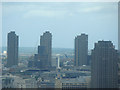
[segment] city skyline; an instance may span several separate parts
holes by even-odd
[[[54,81],[49,82],[52,83],[50,86],[51,87],[58,87],[59,84],[61,89],[69,86],[70,87],[77,87],[82,88],[82,87],[86,88],[90,87],[91,88],[118,88],[118,65],[117,67],[118,61],[118,52],[111,41],[98,41],[98,43],[93,44],[95,45],[91,55],[92,58],[89,58],[90,62],[92,62],[91,64],[86,61],[86,57],[88,60],[88,51],[87,53],[88,45],[88,35],[82,33],[80,36],[75,37],[75,49],[76,53],[74,54],[77,55],[77,53],[79,58],[78,58],[77,62],[73,62],[73,61],[68,59],[68,61],[72,61],[70,68],[68,63],[68,65],[64,63],[59,66],[63,67],[58,69],[55,65],[55,67],[50,64],[55,60],[51,60],[50,61],[52,52],[51,53],[52,41],[52,33],[51,33],[47,31],[40,36],[40,46],[38,46],[38,53],[34,55],[33,59],[31,58],[29,58],[28,63],[28,67],[27,67],[24,69],[28,68],[28,72],[27,70],[23,71],[30,75],[30,72],[35,70],[36,71],[51,71],[59,70],[56,72],[50,74],[53,74],[52,78],[56,80]],[[20,64],[16,67],[12,64],[12,60],[10,63],[9,57],[16,59],[13,61],[15,62],[17,61],[16,54],[18,54],[18,37],[13,30],[9,33],[8,33],[8,50],[9,52],[7,58],[7,65],[11,65],[12,66],[8,68],[18,68],[20,69],[21,67],[20,62],[22,63],[23,61],[25,62],[25,60],[20,61],[19,59],[18,63]],[[89,72],[90,67],[88,66],[91,66],[91,74],[89,74],[88,78],[89,78],[88,80],[83,82],[82,79],[82,78],[77,79],[80,74],[77,73],[79,72],[78,68],[82,70],[79,71],[84,71]],[[72,71],[71,68],[74,71],[78,70],[77,71],[76,75],[73,71],[73,74],[59,75],[62,74],[61,70],[65,70],[66,67],[68,69],[66,70],[70,72]],[[72,83],[71,85],[71,81],[69,81],[70,85],[65,83],[69,83],[68,82],[64,82],[66,78],[71,78],[71,80],[73,79]],[[78,80],[79,85],[77,86],[75,86],[74,80],[76,82],[75,80]],[[38,85],[38,87],[44,87],[44,85],[42,86],[43,83],[39,82],[39,80],[37,81],[42,84]],[[47,76],[47,80],[49,77],[51,81],[51,77],[51,75],[49,76]],[[10,84],[15,83],[14,80],[10,82]],[[49,84],[47,81],[46,85],[48,85],[46,88],[48,88],[49,86]],[[3,86],[6,87],[15,87],[11,85],[9,86]],[[87,80],[87,77],[84,73],[83,76],[85,77]],[[4,78],[3,83],[7,82]],[[58,56],[57,52],[55,56]],[[79,68],[81,67],[85,68],[83,69]],[[17,72],[22,74],[21,70],[20,72]],[[89,83],[89,81],[91,77],[91,81]],[[65,56],[67,57],[66,60],[68,58],[66,54]],[[43,75],[44,79],[46,76]],[[91,84],[93,86],[88,86]],[[11,50],[11,51],[9,50],[10,48]],[[15,70],[11,71],[14,72],[14,71]],[[78,50],[77,52],[76,49]],[[81,51],[86,51],[84,52]],[[36,75],[38,74],[37,72]],[[81,82],[82,80],[82,83],[79,82]],[[52,57],[54,57],[53,55]],[[73,60],[75,60],[74,58]],[[56,76],[56,78],[54,77]],[[85,61],[82,61],[83,60]],[[73,64],[74,63],[76,64]],[[22,68],[23,70],[23,67]],[[87,68],[87,71],[86,70]],[[35,73],[34,74],[35,76]],[[55,73],[55,76],[54,75]],[[82,77],[82,74],[81,75]],[[41,79],[41,76],[40,77]]]
[[[79,34],[84,33],[88,34],[89,38],[88,43],[89,43],[88,47],[89,49],[93,49],[94,43],[98,41],[99,40],[109,40],[113,42],[116,48],[118,47],[117,34],[117,27],[118,29],[117,20],[117,13],[118,15],[117,7],[117,3],[27,3],[27,6],[26,3],[3,3],[3,29],[2,38],[3,46],[6,46],[6,35],[9,31],[13,30],[20,35],[20,43],[21,41],[20,47],[27,47],[27,46],[31,47],[35,47],[39,44],[39,40],[38,37],[45,31],[50,31],[53,35],[53,47],[58,48],[74,48],[74,37],[77,35],[81,35]],[[29,39],[30,37],[32,37],[30,42]],[[26,33],[29,32],[29,34]],[[61,41],[65,40],[64,41],[64,42]]]
[[[111,41],[114,45],[116,50],[117,49],[118,50],[118,47],[116,47],[116,46],[118,46],[118,45],[115,45],[115,43],[113,41],[110,40],[104,40],[104,39],[101,40],[100,38],[100,39],[93,43],[93,45],[99,41]],[[32,46],[21,46],[19,45],[19,47],[31,47],[31,48],[34,48],[37,47],[39,44],[40,43],[40,40],[39,43],[36,44],[36,46],[32,47]],[[52,48],[68,48],[68,49],[74,49],[75,47],[72,48],[69,48],[69,47],[52,47]],[[88,51],[92,50],[92,49],[94,49],[94,47],[93,48],[88,48]],[[80,36],[81,34],[86,34],[86,33],[81,33],[81,34],[79,34],[77,36]],[[6,47],[7,48],[7,46],[2,46],[2,47]],[[15,32],[15,31],[10,31],[10,32]],[[89,41],[88,41],[88,46],[89,46]],[[88,37],[90,36],[87,33]],[[45,31],[45,32],[49,32],[49,31]],[[53,41],[52,41],[52,44],[53,44]],[[73,45],[75,42],[73,42]],[[35,50],[37,50],[36,48]],[[74,37],[75,38],[76,36]],[[9,32],[7,34],[9,33]],[[19,43],[19,44],[21,44]],[[19,35],[19,34],[18,35]],[[41,35],[40,35],[41,36]],[[39,38],[40,39],[40,38]],[[89,39],[88,39],[89,40]],[[19,40],[20,41],[20,40]]]
[[[32,89],[55,89],[59,88],[63,90],[70,89],[91,89],[95,88],[97,89],[112,88],[116,89],[120,88],[120,53],[119,36],[118,38],[120,32],[118,31],[119,27],[118,19],[119,15],[119,7],[117,2],[18,2],[2,2],[2,30],[3,28],[2,37],[2,49],[0,57],[2,61],[1,66],[2,74],[1,79],[2,89],[10,88],[27,89],[25,88]]]

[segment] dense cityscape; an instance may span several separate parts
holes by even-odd
[[[56,53],[54,50],[53,52],[52,43],[52,33],[48,31],[42,33],[44,34],[40,36],[40,43],[37,48],[37,53],[28,54],[20,54],[19,39],[20,35],[16,35],[15,31],[12,31],[8,33],[7,38],[7,49],[3,50],[1,58],[2,58],[2,88],[59,88],[64,89],[85,88],[119,88],[120,86],[120,71],[119,67],[120,59],[119,51],[115,49],[115,47],[112,41],[104,41],[104,40],[96,42],[94,45],[94,49],[88,50],[88,41],[89,35],[82,33],[81,34],[74,37],[74,50],[69,50],[63,49],[65,50],[56,49]],[[64,39],[63,41],[60,42],[64,42]]]

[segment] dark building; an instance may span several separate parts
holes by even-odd
[[[75,54],[74,61],[74,65],[77,66],[87,65],[88,49],[88,35],[84,34],[80,34],[82,35],[75,37]]]
[[[51,66],[51,61],[52,57],[51,59],[52,49],[52,34],[48,31],[46,31],[40,38],[40,46],[44,46],[46,54],[48,55],[48,59],[46,63],[47,64],[49,65],[47,66]]]
[[[38,68],[47,68],[51,67],[51,57],[52,49],[51,51],[52,47],[52,34],[51,33],[47,31],[47,32],[44,33],[40,38],[40,46],[38,46],[38,54],[35,54],[34,58],[35,62],[34,63],[35,65],[33,66],[36,66]]]
[[[92,55],[91,70],[91,84],[92,88],[118,88],[118,64],[117,66],[118,60],[118,54],[116,49],[115,51],[115,49],[112,42],[110,41],[98,41],[98,43],[95,43],[95,47],[92,51]]]
[[[18,65],[18,37],[15,33],[14,31],[10,31],[12,32],[8,33],[7,48],[7,67],[11,67],[15,65]]]
[[[90,66],[91,64],[91,55],[88,55],[87,60],[87,65]]]
[[[45,68],[49,67],[48,63],[49,65],[48,60],[48,54],[46,52],[46,48],[43,46],[38,46],[38,54],[35,54],[34,61],[35,59],[35,66],[37,66],[39,68]]]
[[[38,54],[46,54],[47,53],[46,50],[45,46],[38,46]]]

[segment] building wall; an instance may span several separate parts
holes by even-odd
[[[51,65],[51,61],[52,47],[52,34],[50,32],[46,31],[40,38],[40,46],[44,46],[46,51],[46,54],[48,54],[48,59],[46,63],[47,65],[47,62],[50,67]]]
[[[74,60],[75,58],[74,65],[77,66],[87,65],[87,61],[88,49],[88,35],[82,34],[80,35],[82,36],[79,36],[75,37],[75,56]]]
[[[96,46],[95,47],[93,51],[92,52],[92,56],[91,71],[91,82],[92,88],[117,88],[118,86],[118,65],[117,67],[118,60],[118,56],[117,52],[114,48],[113,44],[109,41],[100,41],[94,45]]]
[[[7,51],[8,55],[7,58],[7,67],[10,67],[14,65],[18,65],[18,36],[14,33],[16,32],[12,32],[8,33],[8,38],[7,42],[8,40],[7,45]]]

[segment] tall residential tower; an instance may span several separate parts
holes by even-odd
[[[74,63],[74,65],[77,66],[87,65],[87,61],[88,51],[88,35],[84,34],[80,34],[82,35],[75,37],[75,55],[74,60],[75,58]]]
[[[12,32],[8,33],[8,37],[6,38],[8,38],[7,43],[7,67],[11,67],[15,65],[18,65],[18,37],[15,33],[14,31],[10,31]]]
[[[47,68],[51,67],[51,61],[52,47],[52,34],[50,32],[46,31],[45,34],[44,32],[42,36],[40,36],[40,46],[38,46],[38,54],[35,54],[35,58],[34,56],[35,62],[35,66],[39,68]]]
[[[46,64],[48,64],[48,66],[51,66],[51,61],[52,47],[52,34],[48,31],[47,31],[44,33],[43,34],[40,38],[40,46],[44,46],[45,48],[45,52],[46,52],[48,56],[48,60],[47,60]]]
[[[112,42],[110,41],[98,41],[98,43],[95,43],[95,47],[92,51],[92,56],[91,71],[91,82],[92,88],[118,88],[118,67],[117,62],[118,64],[118,54],[116,49],[115,51],[115,49]]]

